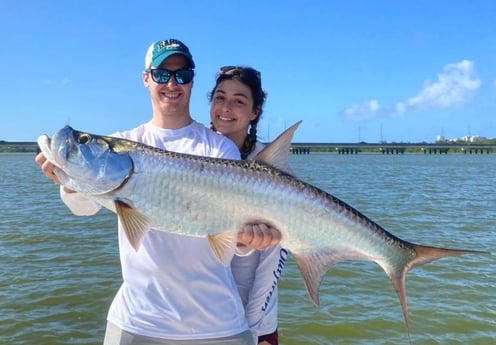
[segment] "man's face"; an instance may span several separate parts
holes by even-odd
[[[163,115],[189,115],[189,104],[193,82],[185,84],[178,84],[173,74],[167,83],[161,84],[156,83],[152,78],[150,74],[145,72],[143,76],[144,85],[149,89],[154,112],[158,111]],[[179,54],[175,54],[167,58],[159,67],[161,69],[165,69],[171,71],[176,71],[182,69],[187,69],[189,65],[185,57]]]

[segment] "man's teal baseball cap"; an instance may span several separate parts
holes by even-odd
[[[183,55],[187,60],[191,68],[196,68],[191,54],[188,48],[185,44],[180,41],[176,39],[166,39],[164,40],[160,40],[153,43],[149,47],[145,57],[145,69],[156,68],[160,66],[162,62],[172,55],[177,54]]]

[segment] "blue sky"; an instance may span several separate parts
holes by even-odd
[[[283,129],[303,119],[293,141],[322,142],[434,141],[440,133],[447,138],[477,135],[496,139],[496,0],[440,0],[377,0],[273,1],[261,0],[239,1],[205,1],[179,0],[175,1],[31,0],[5,0],[0,5],[0,40],[2,47],[0,58],[0,141],[34,141],[40,134],[50,134],[67,124],[77,129],[99,134],[105,134],[134,127],[152,118],[148,93],[141,80],[146,48],[155,40],[172,37],[181,39],[191,48],[197,66],[191,106],[192,116],[202,123],[209,123],[208,91],[213,87],[215,74],[220,66],[237,64],[250,65],[260,70],[268,96],[258,134],[262,140],[273,140]]]

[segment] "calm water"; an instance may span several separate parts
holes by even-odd
[[[107,309],[120,283],[120,270],[116,245],[116,220],[113,214],[106,212],[88,218],[72,216],[59,200],[57,188],[46,180],[34,163],[32,154],[0,154],[0,213],[0,344],[102,344]],[[292,167],[299,177],[341,198],[401,238],[422,244],[483,250],[496,252],[496,155],[366,155],[311,154],[290,157]],[[289,260],[280,283],[280,338],[282,344],[409,344],[398,300],[390,282],[380,268],[372,263],[359,262],[341,263],[326,275],[320,289],[321,306],[317,309],[309,302],[294,261]],[[411,335],[414,344],[494,344],[496,339],[496,256],[465,256],[440,260],[410,271],[407,287]]]

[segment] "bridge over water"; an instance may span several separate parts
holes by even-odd
[[[477,144],[473,143],[459,144],[437,143],[292,143],[290,151],[294,154],[308,154],[313,151],[316,152],[335,152],[339,154],[357,154],[360,152],[378,152],[384,154],[402,154],[410,152],[422,152],[425,154],[447,154],[447,152],[469,154],[488,154],[496,151],[496,144]]]

